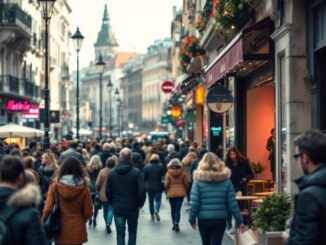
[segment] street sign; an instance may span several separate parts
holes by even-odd
[[[49,122],[52,123],[60,123],[60,111],[58,110],[50,110],[49,113]],[[40,122],[43,123],[45,122],[45,109],[43,108],[41,109],[39,109]]]
[[[162,83],[161,88],[164,93],[170,93],[172,92],[174,88],[174,84],[170,81],[166,81]]]
[[[171,117],[169,116],[162,116],[161,119],[161,124],[167,124],[171,123]]]
[[[210,89],[208,93],[206,99],[207,104],[210,110],[217,113],[222,113],[228,111],[231,107],[233,103],[233,98],[230,91],[226,88],[221,86],[217,86]]]

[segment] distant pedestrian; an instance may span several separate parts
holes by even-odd
[[[157,154],[152,154],[151,157],[150,162],[145,166],[144,171],[144,177],[146,189],[149,201],[149,207],[152,221],[154,218],[158,221],[160,221],[159,211],[160,211],[161,202],[163,187],[164,169]]]
[[[90,190],[93,206],[93,220],[92,217],[89,221],[89,225],[93,225],[93,227],[96,227],[97,226],[97,222],[96,220],[98,212],[98,208],[95,204],[95,200],[97,195],[96,185],[96,181],[98,177],[99,173],[102,168],[102,165],[100,157],[97,155],[96,155],[92,157],[89,163],[86,168],[87,171],[90,179]]]
[[[190,194],[192,183],[191,178],[192,180],[191,172],[191,168],[193,163],[197,158],[197,154],[195,152],[191,151],[189,151],[187,155],[182,159],[182,163],[185,169],[185,171],[187,175],[188,180],[190,181],[187,191],[187,199],[189,205],[190,199]],[[191,149],[191,148],[192,147],[188,148]]]
[[[173,225],[172,230],[179,232],[180,230],[179,226],[181,214],[181,209],[183,200],[186,195],[188,186],[189,185],[189,181],[186,174],[182,164],[177,158],[173,158],[170,162],[167,167],[168,169],[165,178],[164,186],[167,193],[167,196],[169,199],[171,210],[171,214]]]
[[[70,157],[74,157],[80,160],[83,165],[86,166],[86,164],[82,155],[78,152],[77,151],[78,145],[78,141],[74,141],[69,144],[69,149],[61,153],[59,160],[59,164],[61,164],[66,158]]]
[[[117,232],[117,245],[125,245],[125,231],[126,221],[128,224],[129,240],[127,245],[135,245],[137,237],[137,230],[139,213],[139,209],[144,205],[146,197],[144,179],[141,171],[133,166],[132,161],[132,154],[131,150],[127,148],[123,148],[120,152],[119,158],[119,162],[115,168],[109,173],[106,188],[106,196],[109,203],[113,208],[115,224]]]
[[[229,168],[225,167],[224,163],[213,153],[210,152],[205,154],[194,174],[194,181],[191,192],[190,204],[191,206],[189,217],[189,221],[194,230],[196,227],[196,219],[198,219],[198,225],[203,245],[221,245],[226,226],[226,222],[229,210],[235,218],[240,227],[244,227],[243,222],[235,196],[235,193],[232,184],[230,180],[231,172]]]
[[[0,214],[4,216],[11,215],[8,218],[7,226],[9,233],[10,241],[6,241],[6,244],[15,245],[46,245],[43,229],[40,220],[40,215],[37,209],[37,206],[41,199],[39,188],[36,185],[30,184],[24,187],[25,181],[24,167],[20,159],[14,156],[4,156],[0,164]]]
[[[318,130],[310,130],[299,136],[294,140],[295,148],[295,152],[294,156],[305,175],[295,181],[299,188],[300,192],[295,199],[295,211],[291,226],[290,236],[286,244],[289,245],[322,245],[326,244],[326,220],[325,216],[326,212],[326,134]]]
[[[266,147],[266,151],[267,149],[269,153],[268,160],[270,160],[270,169],[272,173],[273,178],[274,182],[276,179],[276,175],[275,158],[275,130],[273,127],[270,132],[271,134],[271,135],[267,140]]]
[[[80,161],[74,157],[67,157],[63,162],[57,174],[54,182],[50,185],[44,209],[43,211],[42,222],[44,224],[54,204],[55,197],[55,193],[58,192],[58,200],[60,208],[61,222],[61,228],[60,232],[54,239],[56,244],[80,244],[88,242],[87,241],[86,221],[92,217],[92,202],[86,179],[87,174]]]
[[[27,169],[32,173],[33,173],[34,176],[37,182],[38,185],[40,182],[40,180],[38,172],[34,170],[34,164],[35,160],[32,156],[28,156],[23,159],[23,164],[25,168],[26,169]]]
[[[111,147],[112,146],[108,143],[104,143],[103,146],[103,151],[98,154],[100,156],[102,164],[103,169],[104,168],[106,164],[107,159],[112,156]]]
[[[106,167],[100,170],[100,172],[96,181],[96,188],[99,193],[99,198],[102,204],[103,208],[103,215],[106,226],[106,229],[107,233],[112,233],[111,228],[113,217],[113,211],[112,206],[108,203],[105,192],[106,185],[107,181],[107,177],[110,172],[115,166],[117,161],[115,158],[111,157],[107,159],[106,163]]]

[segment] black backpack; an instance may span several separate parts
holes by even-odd
[[[11,237],[12,237],[10,228],[8,225],[9,222],[12,217],[16,214],[17,214],[17,208],[13,207],[6,207],[5,209],[0,212],[0,245],[7,245],[11,244]]]

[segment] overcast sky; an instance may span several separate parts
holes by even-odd
[[[85,36],[82,48],[80,52],[80,63],[81,67],[88,66],[90,60],[94,60],[94,44],[101,26],[104,8],[104,4],[107,2],[111,27],[114,32],[119,45],[119,51],[136,51],[141,53],[145,53],[148,47],[154,40],[166,37],[170,37],[170,29],[172,18],[173,6],[182,7],[182,0],[94,0],[68,0],[72,10],[70,17],[71,31],[73,34],[79,25],[81,33]],[[71,62],[75,56],[75,52],[71,44]]]

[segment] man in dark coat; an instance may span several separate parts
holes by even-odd
[[[295,213],[291,225],[290,236],[286,244],[289,245],[322,245],[326,244],[326,162],[326,134],[325,134],[318,130],[309,130],[295,139],[294,143],[296,147],[294,157],[298,162],[303,170],[304,176],[296,180],[296,184],[298,185],[300,192],[295,199]]]
[[[69,146],[70,148],[65,151],[62,153],[61,154],[59,160],[59,164],[61,164],[66,158],[70,157],[74,157],[80,160],[81,162],[84,166],[86,165],[84,160],[82,156],[78,151],[77,153],[78,141],[72,141]]]
[[[132,152],[136,152],[140,154],[143,160],[144,161],[146,157],[145,153],[141,148],[141,146],[139,142],[134,142],[132,145]]]
[[[20,244],[29,245],[46,245],[43,229],[41,223],[41,217],[36,207],[39,203],[40,199],[40,191],[36,186],[30,185],[22,188],[25,182],[24,168],[20,159],[14,156],[5,156],[0,163],[0,175],[1,179],[0,186],[0,215],[4,216],[8,215],[7,227],[9,232],[8,239],[11,240],[6,242],[11,245],[22,245]]]
[[[132,154],[131,149],[125,148],[120,151],[119,162],[113,170],[108,175],[106,187],[106,195],[108,202],[112,207],[114,212],[114,216],[117,234],[117,244],[125,244],[125,231],[126,221],[128,224],[129,238],[128,245],[136,245],[139,210],[144,204],[146,199],[144,178],[141,171],[133,166],[132,159]]]
[[[106,162],[109,157],[113,156],[113,154],[111,152],[111,148],[109,143],[104,143],[103,147],[103,151],[98,154],[101,159],[102,164],[103,168],[106,166]]]

